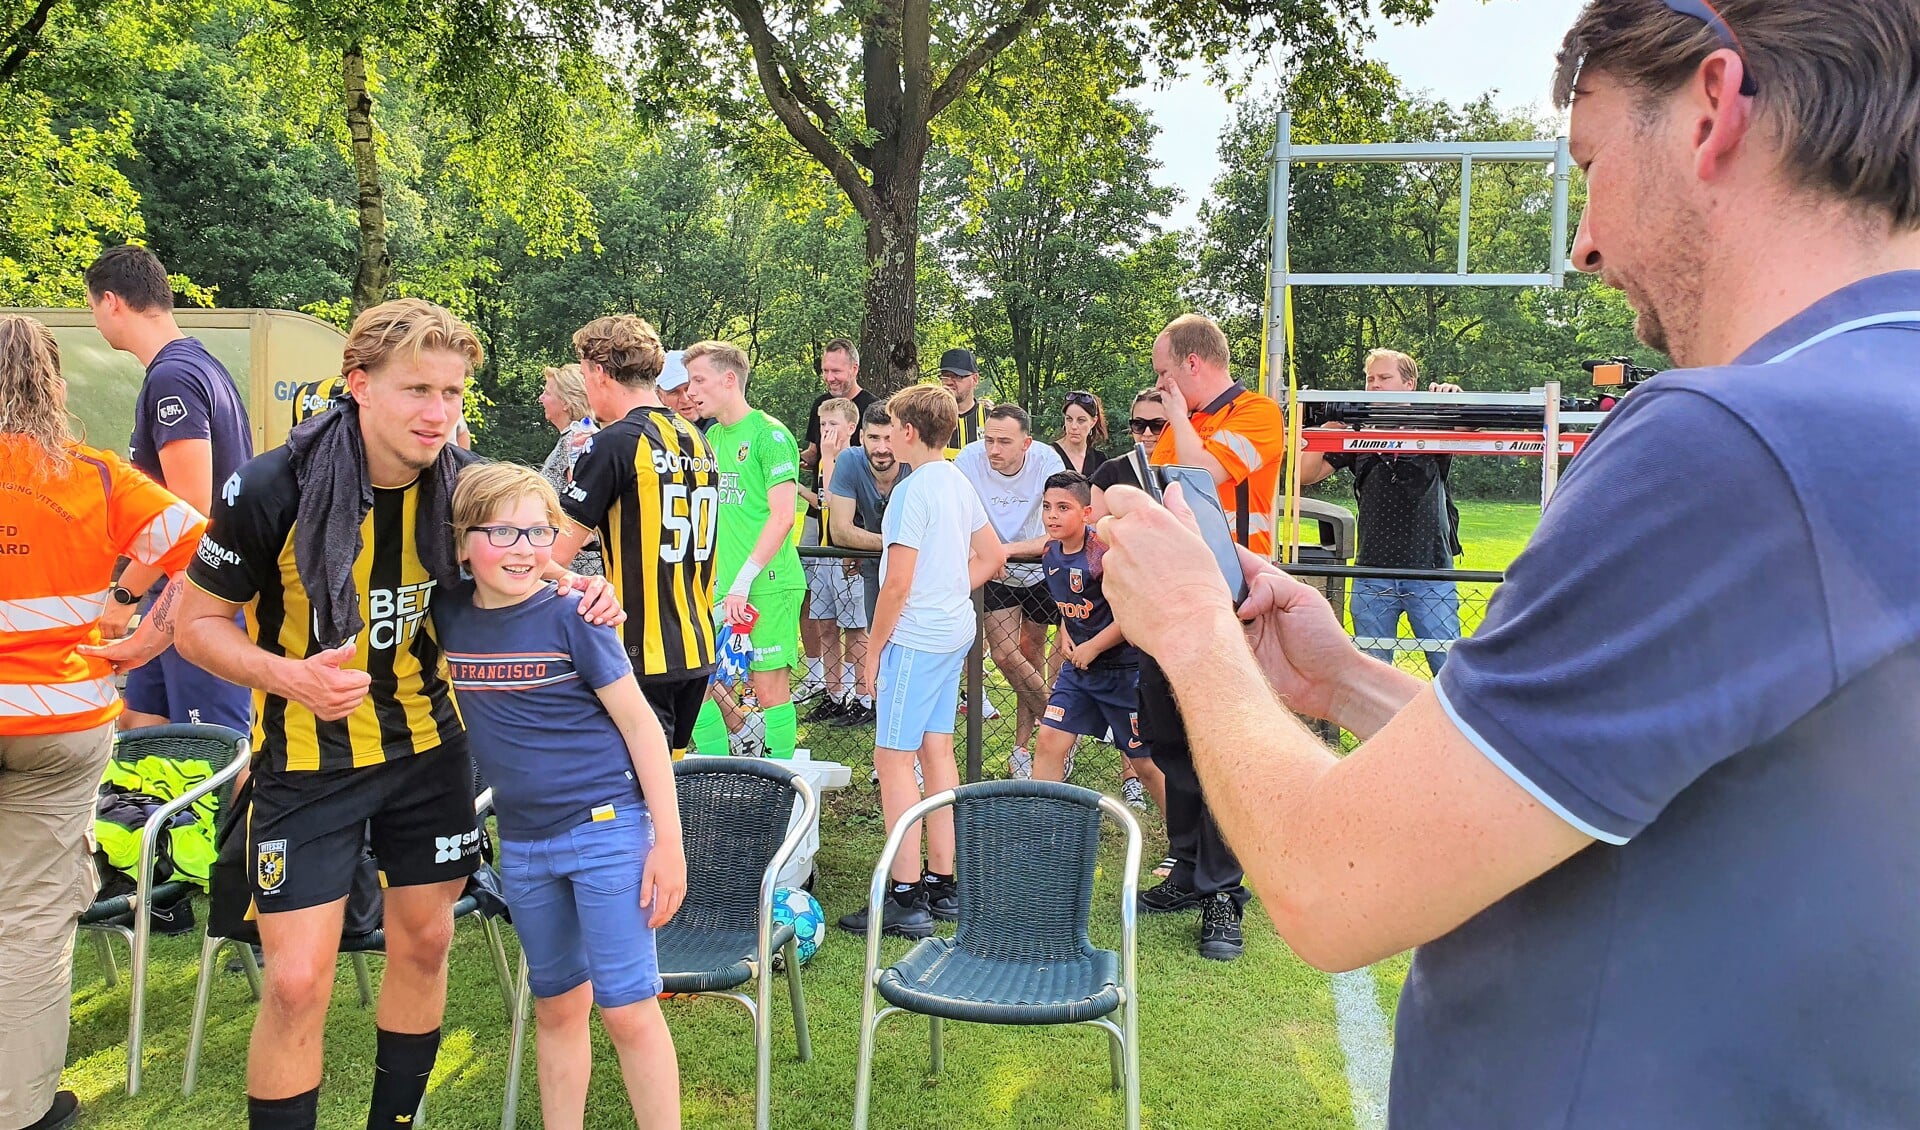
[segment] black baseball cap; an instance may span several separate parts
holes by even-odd
[[[978,366],[974,356],[969,350],[962,348],[955,348],[944,351],[938,364],[941,371],[964,375],[974,375],[978,373]]]

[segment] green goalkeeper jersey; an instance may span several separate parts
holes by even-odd
[[[737,423],[730,425],[716,423],[707,433],[720,476],[720,501],[716,547],[715,602],[726,594],[749,556],[770,518],[769,491],[778,484],[798,481],[799,455],[795,440],[783,425],[761,410],[752,410]],[[754,582],[748,597],[761,592],[782,592],[803,589],[806,583],[793,538],[785,538],[771,560]]]

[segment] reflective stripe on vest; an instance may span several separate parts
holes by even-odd
[[[0,601],[0,632],[28,633],[63,627],[84,627],[99,619],[103,613],[108,589],[96,593],[71,596],[42,597]]]
[[[57,684],[0,684],[0,718],[37,717],[54,717],[92,712],[111,706],[117,701],[118,693],[112,679],[102,678]]]

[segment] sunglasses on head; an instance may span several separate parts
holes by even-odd
[[[1076,390],[1068,393],[1065,398],[1065,403],[1069,405],[1077,405],[1092,410],[1097,403],[1093,395],[1089,392]]]
[[[1747,63],[1747,58],[1730,26],[1708,0],[1663,0],[1666,7],[1675,13],[1701,21],[1727,47],[1739,54],[1743,62],[1743,79],[1739,94],[1751,97],[1757,95],[1757,84]]]
[[[1158,432],[1164,430],[1168,423],[1168,419],[1146,419],[1134,417],[1128,421],[1129,430],[1134,433]]]

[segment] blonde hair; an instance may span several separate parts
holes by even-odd
[[[577,362],[556,367],[550,366],[543,369],[543,377],[552,383],[570,418],[576,420],[586,417],[590,411],[582,370]]]
[[[70,426],[66,402],[66,383],[61,372],[58,344],[50,328],[25,315],[0,315],[0,436],[8,441],[4,455],[5,470],[9,479],[34,474],[64,472],[70,464],[70,446],[76,442]]]
[[[731,372],[736,378],[743,393],[748,385],[750,367],[747,355],[744,350],[730,342],[714,340],[695,342],[683,352],[683,362],[689,365],[697,359],[708,358],[715,368]]]
[[[921,443],[933,449],[944,449],[958,424],[959,411],[954,396],[941,385],[915,385],[896,392],[887,401],[887,409],[891,418],[900,424],[913,426]]]
[[[354,321],[342,355],[341,370],[342,376],[358,369],[372,374],[402,356],[411,361],[428,351],[451,352],[463,357],[469,375],[484,362],[484,352],[475,331],[447,309],[414,297],[385,302],[365,310]]]
[[[1418,364],[1410,355],[1400,351],[1384,348],[1376,348],[1369,352],[1365,358],[1364,367],[1370,369],[1375,361],[1385,359],[1393,362],[1397,375],[1409,382],[1417,384],[1420,376]]]
[[[1169,351],[1177,361],[1191,355],[1197,356],[1202,360],[1224,367],[1230,366],[1230,352],[1227,338],[1217,323],[1204,315],[1189,313],[1177,317],[1167,325],[1160,335],[1166,339]]]
[[[517,464],[505,462],[484,462],[471,465],[461,473],[451,501],[452,522],[458,560],[465,561],[465,538],[475,527],[488,524],[510,505],[528,497],[538,498],[546,510],[549,523],[558,527],[565,525],[559,499],[553,487],[539,472]]]
[[[574,333],[572,343],[581,361],[591,361],[602,368],[616,383],[629,388],[652,388],[665,365],[665,352],[656,329],[644,319],[631,313],[597,318]]]
[[[860,422],[860,410],[853,400],[843,398],[830,398],[819,405],[817,415],[821,417],[836,416],[848,423],[858,427]]]

